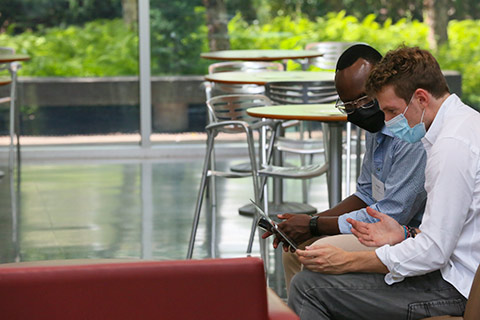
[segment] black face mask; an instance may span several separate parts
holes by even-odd
[[[370,108],[362,109],[364,108],[357,108],[352,114],[348,114],[347,117],[348,121],[372,133],[378,132],[384,125],[384,118],[385,120],[384,114],[380,109],[377,101],[375,99],[375,105]]]

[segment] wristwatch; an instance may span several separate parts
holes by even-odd
[[[309,229],[312,236],[320,236],[320,234],[317,227],[318,221],[318,216],[314,215],[310,218],[309,225]]]

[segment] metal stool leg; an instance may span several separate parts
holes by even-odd
[[[362,141],[362,130],[361,128],[357,126],[356,131],[357,140],[356,141],[356,181],[357,181],[361,171],[361,161]]]
[[[254,194],[256,204],[260,201],[259,197],[260,189],[259,191],[258,175],[255,152],[254,141],[252,132],[250,130],[246,130],[247,132],[248,148],[249,154],[252,170],[252,175]],[[254,213],[252,224],[251,231],[247,248],[247,255],[251,255],[253,244],[254,239],[257,226],[257,223],[259,216],[258,212],[255,209],[255,215]]]
[[[15,127],[15,116],[16,112],[15,111],[16,89],[17,75],[17,71],[18,65],[11,63],[9,69],[11,76],[12,80],[10,88],[10,111],[9,120],[10,126],[9,131],[10,135],[9,154],[9,169],[13,168],[14,162],[14,140],[16,132]],[[20,145],[18,143],[17,148],[20,148]]]
[[[351,134],[352,136],[351,123],[347,121],[346,128],[346,174],[345,172],[346,178],[346,195],[350,195],[350,189],[351,169]]]
[[[209,131],[208,133],[207,144],[207,148],[205,157],[204,164],[201,181],[195,209],[194,218],[192,226],[191,235],[188,248],[187,255],[187,260],[192,258],[195,239],[199,221],[202,205],[205,188],[207,184],[208,174],[209,176],[210,158],[213,147],[213,141],[214,137]]]
[[[208,201],[208,212],[210,215],[211,220],[210,221],[211,234],[210,245],[210,256],[215,259],[216,255],[216,223],[217,211],[216,182],[216,178],[213,174],[208,177],[207,190],[206,197]],[[215,155],[215,151],[216,150],[212,149],[210,157],[210,170],[215,171],[216,169]]]

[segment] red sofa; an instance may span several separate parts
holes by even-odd
[[[79,261],[70,261],[10,264],[0,265],[0,310],[1,318],[10,320],[19,319],[99,319],[103,320],[116,319],[240,319],[299,319],[266,285],[262,260],[255,258],[238,258],[233,259],[184,260],[180,261],[97,261],[93,260]]]

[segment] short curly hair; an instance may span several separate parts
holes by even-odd
[[[380,62],[375,65],[368,78],[366,84],[366,91],[368,95],[374,96],[386,86],[392,85],[397,96],[405,100],[407,103],[414,93],[416,89],[421,88],[427,91],[436,98],[441,98],[444,94],[449,93],[449,89],[444,76],[437,61],[428,51],[415,47],[407,47],[403,46],[395,50],[389,51]]]

